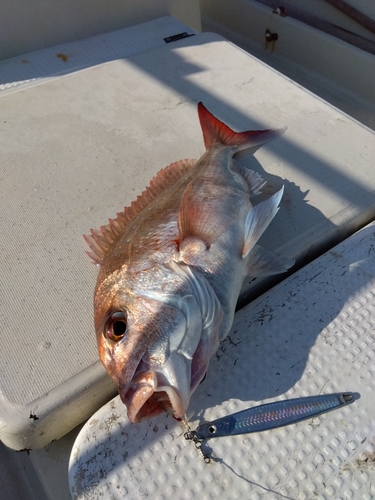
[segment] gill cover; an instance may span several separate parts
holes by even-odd
[[[217,349],[219,342],[219,333],[222,316],[222,308],[212,288],[206,279],[184,264],[172,262],[164,266],[183,278],[188,285],[191,293],[183,296],[150,290],[142,292],[143,296],[163,303],[178,310],[185,320],[173,324],[173,331],[167,332],[163,338],[148,349],[149,363],[150,367],[142,373],[137,373],[131,385],[131,389],[123,399],[130,410],[129,417],[133,421],[139,420],[138,415],[145,414],[150,417],[150,412],[156,415],[154,406],[158,392],[167,394],[175,416],[182,417],[188,406],[191,394],[205,375],[211,356]],[[150,405],[149,411],[142,410],[142,405]]]

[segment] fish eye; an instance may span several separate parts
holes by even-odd
[[[127,327],[126,320],[126,316],[124,312],[118,311],[119,312],[114,312],[110,314],[107,320],[105,325],[104,334],[107,339],[115,342],[121,340],[124,336],[126,332]]]

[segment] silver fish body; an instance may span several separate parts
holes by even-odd
[[[156,415],[164,410],[172,411],[176,417],[182,417],[186,411],[192,394],[206,373],[210,359],[231,327],[237,301],[245,276],[285,272],[293,262],[258,247],[257,241],[276,213],[283,193],[283,188],[267,200],[255,206],[250,202],[265,184],[259,175],[238,165],[232,158],[237,151],[264,143],[280,135],[284,130],[253,131],[236,133],[217,119],[200,103],[198,111],[207,150],[200,160],[185,160],[174,163],[157,174],[140,197],[108,224],[85,238],[93,251],[89,254],[100,266],[94,299],[95,325],[100,357],[108,372],[118,384],[120,396],[128,408],[129,419],[133,422]]]

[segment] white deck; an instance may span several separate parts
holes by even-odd
[[[0,389],[2,401],[0,412],[0,440],[16,449],[41,447],[75,428],[114,394],[114,386],[98,362],[92,324],[91,303],[96,271],[85,256],[81,233],[102,224],[136,196],[159,169],[180,158],[201,156],[203,145],[196,113],[196,103],[201,99],[208,108],[236,129],[289,125],[284,137],[257,151],[255,156],[245,155],[239,160],[258,171],[269,181],[268,193],[284,183],[286,190],[281,210],[263,240],[264,245],[298,258],[301,264],[375,217],[373,162],[375,145],[373,132],[216,35],[198,35],[166,46],[162,37],[184,31],[193,32],[169,17],[146,27],[137,27],[8,61],[1,65],[2,93],[1,153],[5,158],[3,172],[2,255],[5,260],[1,309]],[[50,498],[66,498],[67,490],[53,491],[55,469],[48,468],[51,460],[58,466],[66,463],[76,432],[39,452],[31,451],[31,460],[44,481]],[[256,283],[244,287],[244,295],[256,289]],[[8,340],[21,330],[17,342]]]

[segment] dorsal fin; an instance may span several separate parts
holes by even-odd
[[[198,105],[198,113],[200,122],[202,129],[205,147],[208,149],[215,144],[220,144],[237,147],[238,151],[248,148],[258,146],[278,137],[285,132],[286,127],[279,129],[257,130],[252,131],[236,132],[222,122],[206,109],[201,101]]]
[[[123,212],[117,213],[115,219],[109,219],[109,224],[100,227],[98,230],[90,229],[91,235],[82,235],[92,251],[87,253],[94,263],[101,264],[104,257],[112,245],[124,231],[128,224],[158,196],[162,192],[181,178],[181,176],[195,165],[197,160],[191,160],[185,159],[171,164],[163,169],[150,181],[150,185],[133,201],[129,207],[125,207]]]

